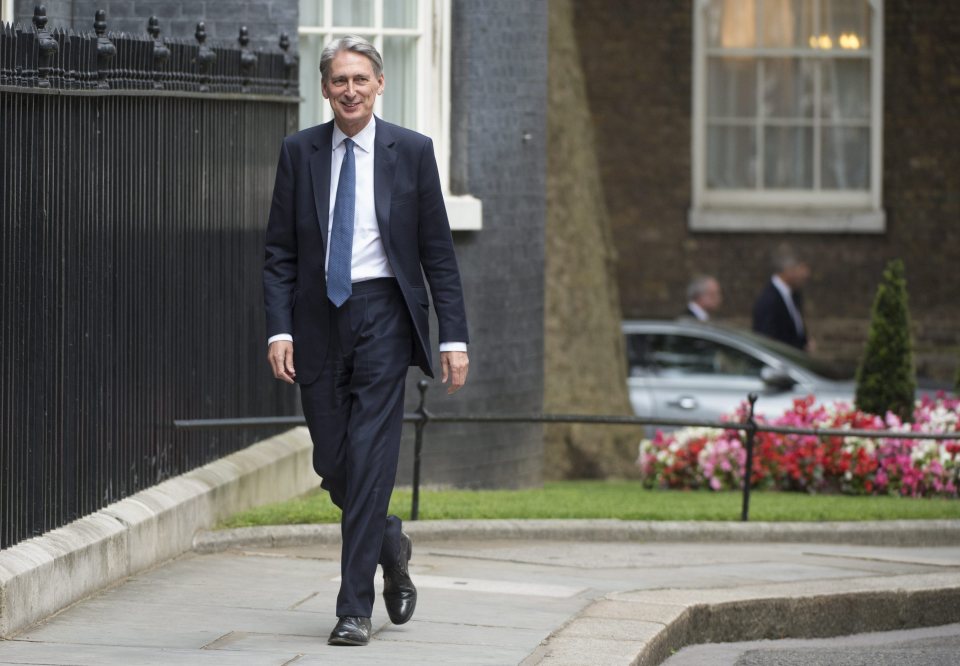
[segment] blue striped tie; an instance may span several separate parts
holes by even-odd
[[[344,140],[345,152],[340,170],[331,232],[327,276],[327,289],[328,297],[338,308],[349,298],[352,292],[351,272],[354,225],[356,179],[355,169],[354,143],[350,138]]]

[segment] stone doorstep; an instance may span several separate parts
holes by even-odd
[[[824,638],[862,633],[943,625],[960,621],[960,573],[940,573],[784,583],[704,590],[676,589],[612,593],[588,606],[566,625],[549,636],[522,664],[564,664],[603,663],[651,666],[661,663],[676,651],[693,644],[789,638]]]
[[[440,541],[458,539],[490,540],[495,539],[636,542],[665,542],[779,543],[836,544],[880,546],[946,546],[960,544],[960,520],[892,521],[800,523],[655,521],[579,520],[467,520],[405,521],[404,529],[411,535],[424,540]],[[311,524],[241,528],[198,532],[193,543],[195,552],[210,553],[231,549],[302,546],[340,543],[339,524]]]
[[[0,551],[0,639],[7,638],[78,601],[128,577],[191,550],[194,534],[232,513],[264,503],[284,500],[315,488],[319,482],[310,463],[312,444],[305,428],[298,427],[128,497],[69,524]]]

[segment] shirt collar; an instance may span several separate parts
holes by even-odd
[[[375,119],[372,115],[370,120],[364,128],[354,136],[350,137],[359,148],[368,153],[372,153],[376,134],[376,124]],[[336,151],[347,137],[343,131],[334,123],[332,142],[332,149]]]
[[[776,274],[770,279],[775,287],[785,299],[790,299],[792,302],[792,289]]]
[[[709,321],[709,315],[698,303],[691,301],[688,304],[688,308],[693,312],[697,320],[704,322]]]

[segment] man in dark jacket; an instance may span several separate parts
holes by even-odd
[[[774,272],[754,304],[752,327],[754,331],[802,350],[809,350],[808,334],[803,316],[803,298],[801,290],[811,274],[808,265],[798,257],[789,247],[781,246],[774,255]]]
[[[359,37],[343,37],[326,46],[320,58],[322,92],[331,105],[335,120],[288,136],[282,144],[267,232],[264,283],[269,360],[276,379],[299,384],[304,413],[314,445],[313,464],[333,502],[342,509],[342,578],[337,604],[338,621],[328,640],[333,645],[365,645],[370,639],[376,565],[383,566],[385,606],[393,624],[407,623],[414,611],[418,594],[407,570],[413,547],[398,517],[386,515],[397,469],[407,367],[415,365],[431,376],[428,285],[439,324],[441,375],[456,392],[467,378],[467,326],[462,288],[432,145],[429,138],[373,117],[374,100],[384,90],[383,59],[371,44]]]

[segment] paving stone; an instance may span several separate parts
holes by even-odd
[[[649,602],[643,603],[633,603],[606,599],[596,602],[585,609],[582,615],[586,617],[638,620],[649,622],[654,622],[664,625],[674,620],[687,609],[682,606]]]
[[[589,617],[578,617],[563,628],[559,636],[566,638],[577,638],[611,640],[623,640],[625,636],[632,640],[646,642],[664,630],[664,625],[660,623],[628,619],[620,619]]]
[[[524,664],[547,664],[551,666],[583,666],[588,663],[592,666],[621,665],[630,664],[646,643],[642,641],[617,641],[593,639],[586,639],[578,637],[556,637],[551,640],[548,646],[537,653],[533,659],[527,660]]]
[[[27,664],[41,666],[130,666],[134,664],[138,666],[282,666],[298,655],[291,652],[222,652],[188,649],[144,647],[104,644],[95,645],[71,643],[39,643],[22,640],[0,641],[0,664]]]
[[[949,567],[960,566],[960,548],[952,547],[928,548],[882,548],[839,546],[812,546],[804,551],[804,555],[825,555],[829,557],[840,557],[847,558],[862,562],[871,561],[901,565],[907,563],[922,565],[945,566]]]

